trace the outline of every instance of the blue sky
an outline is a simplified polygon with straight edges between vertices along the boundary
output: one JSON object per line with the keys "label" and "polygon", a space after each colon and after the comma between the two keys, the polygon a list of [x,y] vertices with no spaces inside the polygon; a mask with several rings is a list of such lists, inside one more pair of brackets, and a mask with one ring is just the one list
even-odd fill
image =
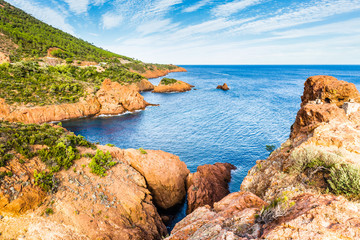
{"label": "blue sky", "polygon": [[111,51],[148,62],[183,64],[360,64],[360,0],[228,0],[224,1],[214,0],[63,0],[6,0],[11,4],[22,9],[39,19],[51,25]]}

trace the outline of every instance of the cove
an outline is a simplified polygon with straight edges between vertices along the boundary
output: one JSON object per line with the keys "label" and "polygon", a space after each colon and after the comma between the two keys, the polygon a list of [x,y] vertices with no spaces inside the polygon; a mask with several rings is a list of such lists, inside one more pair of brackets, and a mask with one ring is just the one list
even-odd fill
{"label": "cove", "polygon": [[[237,170],[233,171],[230,186],[230,192],[239,191],[240,185],[248,170],[255,165],[256,160],[265,159],[269,154],[264,147],[269,143],[277,147],[289,137],[290,129],[300,105],[300,97],[303,90],[303,83],[309,76],[318,75],[330,75],[342,80],[354,83],[359,89],[360,83],[360,66],[319,66],[183,66],[189,71],[182,73],[171,73],[167,77],[174,78],[184,81],[196,86],[191,92],[165,94],[146,92],[142,94],[147,102],[161,105],[157,107],[149,107],[144,111],[126,114],[119,116],[82,119],[63,122],[63,126],[69,130],[86,137],[89,141],[98,142],[104,144],[110,143],[122,148],[139,148],[161,150],[178,155],[187,165],[191,172],[196,171],[197,166],[205,164],[212,164],[216,162],[228,162],[236,166]],[[225,82],[229,85],[230,90],[226,92],[216,89],[216,86]],[[172,226],[184,216],[184,207],[174,222]],[[156,85],[161,78],[149,80]]]}

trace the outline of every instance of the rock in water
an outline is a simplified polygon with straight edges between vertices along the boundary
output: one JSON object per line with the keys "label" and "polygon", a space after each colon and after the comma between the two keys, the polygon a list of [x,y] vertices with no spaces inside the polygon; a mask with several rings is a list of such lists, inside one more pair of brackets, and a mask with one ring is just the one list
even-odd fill
{"label": "rock in water", "polygon": [[225,83],[222,85],[218,85],[216,89],[218,89],[225,90],[225,91],[229,90],[229,88],[227,84]]}
{"label": "rock in water", "polygon": [[229,194],[228,185],[231,179],[231,170],[236,169],[236,167],[231,164],[227,163],[216,163],[213,165],[205,165],[197,167],[197,172],[190,174],[187,179],[188,196],[187,197],[188,201],[188,205],[187,212],[188,214],[194,211],[196,208],[207,205],[212,206],[215,202],[219,201],[227,195]]}

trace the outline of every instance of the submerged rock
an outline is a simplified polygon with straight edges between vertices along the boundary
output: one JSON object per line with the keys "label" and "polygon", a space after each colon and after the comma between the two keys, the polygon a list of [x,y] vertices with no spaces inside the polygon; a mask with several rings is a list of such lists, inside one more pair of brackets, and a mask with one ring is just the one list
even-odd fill
{"label": "submerged rock", "polygon": [[187,197],[188,203],[187,214],[193,212],[196,208],[208,205],[212,207],[214,203],[220,201],[224,197],[230,193],[228,188],[228,184],[231,179],[231,170],[236,169],[236,167],[231,164],[227,163],[216,163],[212,165],[205,165],[197,167],[197,172],[190,174],[187,178],[187,183],[188,193]]}
{"label": "submerged rock", "polygon": [[225,91],[229,90],[229,88],[227,84],[225,83],[222,85],[218,85],[216,89],[218,89],[225,90]]}

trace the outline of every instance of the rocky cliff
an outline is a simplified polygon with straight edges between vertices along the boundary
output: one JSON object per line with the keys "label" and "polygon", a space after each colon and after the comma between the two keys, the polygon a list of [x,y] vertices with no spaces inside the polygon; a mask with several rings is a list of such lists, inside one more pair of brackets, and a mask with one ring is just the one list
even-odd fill
{"label": "rocky cliff", "polygon": [[138,92],[139,89],[133,86],[124,86],[109,79],[105,79],[100,90],[95,94],[89,94],[86,98],[82,98],[79,102],[71,104],[65,104],[46,106],[27,107],[23,106],[14,106],[6,104],[4,99],[0,99],[0,120],[3,120],[12,122],[35,123],[40,123],[65,120],[99,115],[103,114],[110,115],[114,115],[123,113],[127,111],[133,111],[143,109],[148,105],[149,105]]}
{"label": "rocky cliff", "polygon": [[256,165],[251,169],[241,185],[241,191],[227,196],[212,207],[206,206],[198,208],[175,226],[169,239],[347,239],[360,239],[360,169],[360,150],[358,142],[360,142],[360,128],[359,93],[354,85],[328,76],[316,76],[308,79],[305,83],[301,106],[291,131],[290,138],[271,154],[268,159],[257,161]]}
{"label": "rocky cliff", "polygon": [[[115,147],[97,146],[101,150],[110,152],[117,164],[107,171],[107,176],[100,177],[92,173],[88,165],[90,160],[86,155],[95,154],[95,150],[83,147],[78,148],[83,157],[76,161],[75,165],[68,170],[63,170],[55,174],[52,181],[56,183],[56,191],[46,193],[40,187],[35,185],[34,172],[46,169],[45,165],[36,157],[23,163],[15,158],[8,163],[6,167],[0,167],[0,172],[10,171],[12,175],[1,177],[0,206],[0,213],[1,217],[0,226],[1,238],[8,239],[136,239],[161,239],[167,232],[157,210],[158,204],[163,208],[181,202],[185,194],[185,179],[189,171],[179,158],[171,154],[160,151],[132,150],[123,150]],[[151,166],[151,173],[146,167]],[[33,146],[38,149],[42,146]]]}

